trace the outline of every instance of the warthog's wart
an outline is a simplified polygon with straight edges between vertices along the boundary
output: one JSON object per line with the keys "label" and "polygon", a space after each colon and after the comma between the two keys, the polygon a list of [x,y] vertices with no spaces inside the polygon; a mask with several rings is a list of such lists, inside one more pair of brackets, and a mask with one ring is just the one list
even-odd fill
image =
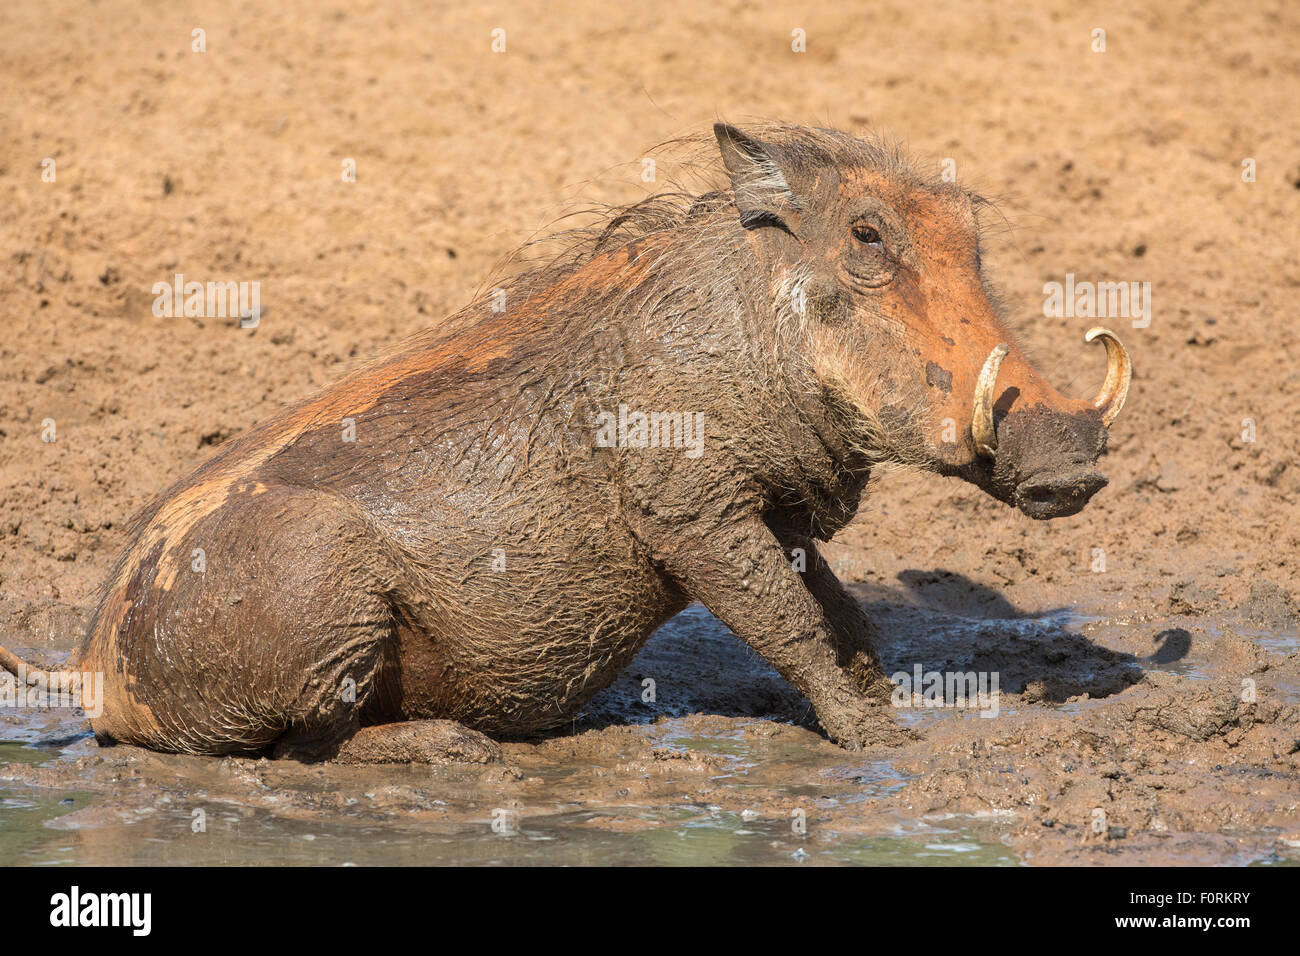
{"label": "warthog's wart", "polygon": [[[1106,482],[1093,468],[1129,387],[1129,358],[1111,332],[1093,330],[1110,357],[1107,378],[1095,402],[1065,399],[1033,369],[999,318],[981,265],[976,196],[918,173],[894,152],[837,131],[778,125],[746,132],[719,123],[707,145],[723,167],[713,192],[656,197],[616,211],[548,264],[519,276],[435,329],[427,330],[228,444],[146,507],[108,579],[74,668],[104,672],[104,712],[91,721],[98,739],[191,753],[259,752],[352,760],[494,760],[500,752],[487,734],[519,735],[562,724],[621,671],[658,626],[698,599],[809,698],[827,734],[848,748],[900,739],[868,619],[816,550],[854,516],[874,465],[895,462],[966,480],[1037,519],[1077,513]],[[695,456],[677,444],[597,441],[597,415],[619,409],[697,413],[707,433]]]}

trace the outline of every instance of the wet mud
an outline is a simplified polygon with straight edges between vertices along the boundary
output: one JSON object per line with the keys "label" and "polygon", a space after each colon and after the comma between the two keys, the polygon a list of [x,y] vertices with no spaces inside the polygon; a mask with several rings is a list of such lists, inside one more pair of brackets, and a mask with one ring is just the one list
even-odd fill
{"label": "wet mud", "polygon": [[888,636],[882,654],[890,674],[923,670],[997,673],[998,697],[930,707],[919,696],[895,711],[920,737],[902,748],[845,752],[820,735],[812,709],[772,669],[696,604],[660,630],[626,672],[569,727],[540,739],[506,742],[504,764],[481,767],[349,766],[259,759],[182,757],[94,743],[81,712],[68,708],[4,712],[0,850],[7,862],[108,864],[117,862],[490,863],[1111,864],[1300,863],[1300,661],[1293,630],[1263,642],[1239,625],[1211,627],[1188,618],[1109,618],[1059,610],[1033,615],[994,606],[1001,616],[972,616],[922,603],[902,585],[892,591],[858,587]]}

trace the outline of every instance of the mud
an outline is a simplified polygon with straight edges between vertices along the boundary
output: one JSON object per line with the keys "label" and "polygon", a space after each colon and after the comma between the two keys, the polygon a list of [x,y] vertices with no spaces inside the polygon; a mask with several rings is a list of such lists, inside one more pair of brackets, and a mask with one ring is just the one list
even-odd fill
{"label": "mud", "polygon": [[[903,708],[898,713],[922,738],[904,748],[850,755],[817,734],[811,706],[697,604],[662,629],[628,669],[572,726],[544,739],[504,743],[504,764],[479,767],[372,767],[168,756],[127,746],[97,747],[80,712],[68,708],[4,713],[5,755],[1,768],[0,849],[8,862],[597,863],[929,863],[962,864],[1299,863],[1300,662],[1294,632],[1264,645],[1240,624],[1215,631],[1189,618],[1085,617],[1076,611],[1026,615],[951,574],[941,600],[931,575],[911,579],[918,589],[857,589],[890,634],[906,635],[883,649],[887,670],[996,670],[1002,678],[995,717],[973,708]],[[991,617],[952,609],[984,602]],[[1255,702],[1243,703],[1243,681],[1253,681]]]}
{"label": "mud", "polygon": [[[1297,12],[1281,4],[1217,5],[1091,18],[1056,0],[1019,14],[890,3],[811,16],[791,9],[657,7],[655,15],[590,3],[432,13],[337,3],[329,14],[291,0],[267,11],[238,1],[203,23],[211,39],[206,61],[188,51],[194,16],[172,11],[139,18],[127,4],[10,3],[5,9],[0,112],[4,342],[0,344],[0,645],[55,663],[73,646],[132,512],[227,441],[404,334],[438,321],[467,300],[498,259],[578,195],[615,202],[637,197],[643,149],[716,118],[772,117],[894,130],[920,155],[955,158],[961,180],[997,197],[1012,229],[988,238],[985,259],[1046,378],[1085,398],[1097,384],[1103,359],[1080,354],[1089,318],[1042,316],[1042,285],[1066,276],[1152,282],[1151,326],[1120,328],[1138,371],[1100,467],[1111,481],[1081,515],[1038,524],[956,482],[895,472],[877,480],[859,517],[827,550],[839,574],[879,616],[886,669],[998,671],[999,715],[921,708],[900,713],[922,738],[902,748],[846,754],[816,733],[808,704],[698,607],[667,626],[575,725],[545,740],[504,743],[505,764],[483,768],[384,768],[161,756],[125,747],[98,749],[74,712],[1,709],[0,840],[3,862],[312,862],[1293,863],[1300,859],[1300,660],[1297,656],[1300,334],[1293,316],[1300,240],[1300,129],[1291,119],[1300,70]],[[150,288],[179,270],[194,279],[262,280],[264,317],[252,335],[225,319],[155,319]],[[510,30],[510,53],[492,60],[487,32],[499,21]],[[339,162],[358,157],[358,183],[342,186]],[[1091,53],[1089,32],[1105,26],[1111,50]],[[793,27],[807,30],[808,53],[788,52]],[[58,183],[41,183],[40,160],[57,159]],[[1257,161],[1257,181],[1241,182],[1243,158]],[[57,421],[58,441],[41,442],[44,419]]]}

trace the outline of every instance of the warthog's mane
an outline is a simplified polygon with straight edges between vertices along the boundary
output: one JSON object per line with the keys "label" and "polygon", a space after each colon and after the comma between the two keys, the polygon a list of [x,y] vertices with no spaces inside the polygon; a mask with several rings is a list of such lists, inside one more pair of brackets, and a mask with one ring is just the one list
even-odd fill
{"label": "warthog's mane", "polygon": [[[657,166],[656,179],[667,185],[642,199],[626,204],[588,202],[571,206],[503,260],[476,294],[470,308],[502,288],[509,294],[532,293],[566,278],[601,254],[652,235],[679,232],[691,224],[692,232],[706,231],[711,221],[734,217],[734,193],[724,169],[712,130],[667,140],[649,151]],[[838,130],[768,122],[743,125],[744,132],[769,147],[791,180],[823,170],[862,168],[877,171],[925,188],[939,188],[941,177],[924,171],[897,142],[871,132],[856,136]],[[968,193],[978,206],[989,202],[974,193]]]}

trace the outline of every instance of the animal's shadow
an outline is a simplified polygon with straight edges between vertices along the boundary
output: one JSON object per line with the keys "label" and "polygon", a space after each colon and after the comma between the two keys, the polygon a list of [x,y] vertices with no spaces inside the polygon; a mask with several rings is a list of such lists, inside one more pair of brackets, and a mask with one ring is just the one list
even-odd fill
{"label": "animal's shadow", "polygon": [[[1155,637],[1161,647],[1145,660],[1098,645],[1069,627],[1066,608],[1030,616],[1013,605],[999,592],[951,572],[909,570],[898,575],[902,588],[857,584],[850,588],[878,626],[878,650],[887,675],[938,672],[997,674],[999,690],[1032,703],[1055,705],[1084,694],[1096,699],[1114,695],[1142,678],[1142,664],[1166,664],[1187,654],[1191,636],[1168,630]],[[590,702],[578,718],[555,732],[561,733],[698,714],[773,719],[815,728],[816,716],[808,701],[788,685],[769,664],[696,603],[658,630],[626,670]]]}

